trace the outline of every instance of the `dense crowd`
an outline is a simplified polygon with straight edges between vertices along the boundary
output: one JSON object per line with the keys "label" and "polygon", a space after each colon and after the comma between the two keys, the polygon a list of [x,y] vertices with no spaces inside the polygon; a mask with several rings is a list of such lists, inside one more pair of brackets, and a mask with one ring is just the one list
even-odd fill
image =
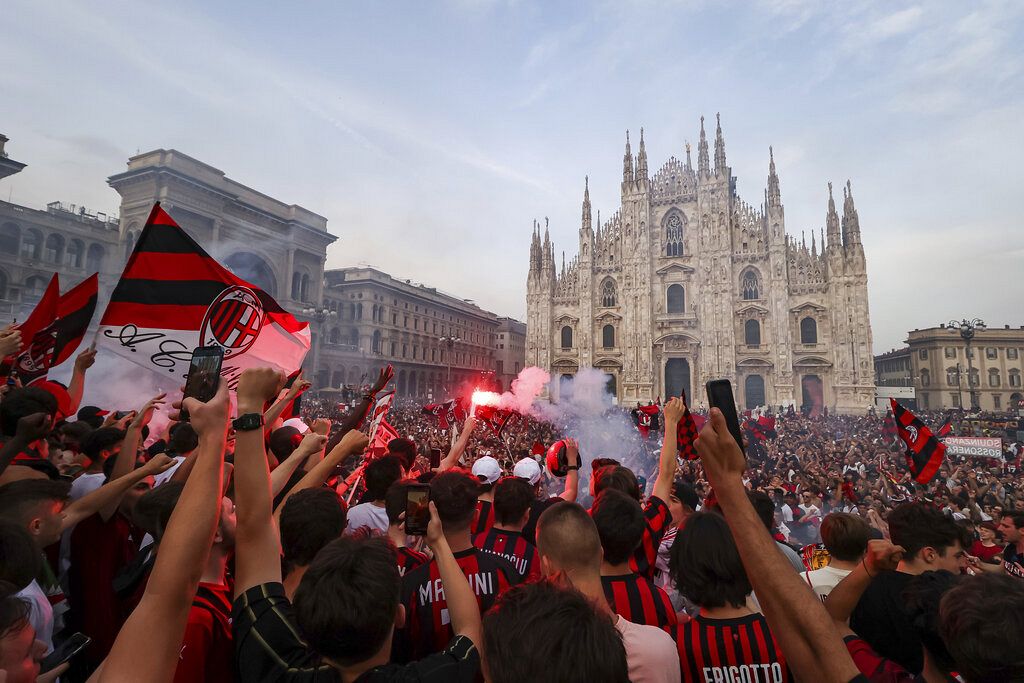
{"label": "dense crowd", "polygon": [[[232,403],[225,384],[209,402],[186,399],[189,421],[177,421],[180,405],[169,396],[137,397],[138,410],[122,414],[82,404],[95,351],[79,354],[70,385],[6,386],[0,409],[0,681],[374,681],[697,681],[711,683],[806,681],[1024,681],[1024,479],[1017,444],[1007,438],[1003,458],[946,460],[933,482],[915,484],[880,415],[808,417],[778,409],[771,435],[748,436],[746,455],[729,433],[721,412],[711,411],[696,443],[699,460],[680,460],[675,435],[685,407],[675,398],[657,410],[660,430],[630,438],[620,452],[586,453],[576,426],[520,416],[500,431],[472,417],[446,428],[417,404],[396,405],[387,419],[400,436],[376,453],[365,430],[369,410],[390,379],[386,372],[349,403],[305,395],[299,417],[288,417],[304,385],[267,368],[245,370]],[[954,434],[1006,433],[1008,416],[965,415],[953,421]],[[423,535],[406,534],[406,515],[413,491],[429,490],[429,521]]]}

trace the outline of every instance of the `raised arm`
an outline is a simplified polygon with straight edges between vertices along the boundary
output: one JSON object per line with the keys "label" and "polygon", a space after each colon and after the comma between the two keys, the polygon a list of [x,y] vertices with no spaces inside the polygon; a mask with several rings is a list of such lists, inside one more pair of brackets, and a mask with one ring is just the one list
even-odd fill
{"label": "raised arm", "polygon": [[272,425],[281,415],[285,407],[304,391],[311,386],[311,382],[305,380],[300,373],[285,395],[277,400],[264,414],[264,420],[266,425]]}
{"label": "raised arm", "polygon": [[0,449],[0,475],[4,472],[14,457],[25,450],[31,443],[48,435],[52,428],[51,416],[46,413],[36,413],[20,418],[18,422],[15,436],[6,442]]}
{"label": "raised arm", "polygon": [[76,414],[79,409],[84,392],[85,375],[88,369],[94,364],[97,351],[91,346],[79,354],[75,359],[72,376],[68,388],[68,393],[71,400],[69,411],[70,416]]}
{"label": "raised arm", "polygon": [[189,397],[184,402],[199,437],[199,456],[193,475],[189,477],[167,525],[154,566],[141,601],[122,628],[107,658],[96,675],[98,681],[168,682],[174,677],[190,608],[216,531],[222,496],[222,470],[229,404],[228,385],[222,379],[217,394],[208,404]]}
{"label": "raised arm", "polygon": [[718,501],[733,535],[747,574],[774,635],[796,676],[799,680],[847,682],[859,674],[843,642],[819,600],[790,566],[761,522],[749,500],[741,478],[747,465],[744,455],[728,431],[724,417],[719,409],[713,409],[696,443],[708,480],[714,488]]}
{"label": "raised arm", "polygon": [[270,474],[272,496],[276,497],[281,492],[296,470],[312,453],[311,447],[315,441],[318,448],[322,448],[327,438],[321,440],[321,436],[309,431],[304,437],[302,441],[285,460],[281,461],[277,467]]}
{"label": "raised arm", "polygon": [[451,619],[453,634],[467,636],[478,649],[482,649],[482,622],[478,604],[473,590],[454,556],[444,535],[441,521],[433,501],[429,505],[431,516],[428,526],[426,540],[434,555]]}
{"label": "raised arm", "polygon": [[834,622],[837,630],[843,637],[855,633],[848,627],[848,621],[861,597],[873,578],[883,571],[891,571],[896,569],[905,551],[901,546],[895,546],[888,540],[871,539],[868,544],[868,549],[861,563],[831,591],[824,604],[827,612]]}
{"label": "raised arm", "polygon": [[665,425],[664,440],[659,459],[659,468],[652,492],[652,495],[667,503],[669,499],[676,468],[677,443],[676,438],[677,428],[685,413],[685,405],[682,399],[678,397],[672,397],[664,406]]}
{"label": "raised arm", "polygon": [[[364,451],[369,441],[367,436],[360,432],[353,430],[344,435],[341,441],[334,447],[329,455],[321,461],[312,469],[291,489],[278,507],[275,519],[279,516],[280,511],[290,496],[301,490],[323,484],[338,465],[342,463],[350,456]],[[321,450],[327,438],[316,434],[303,440],[303,444],[306,444],[306,439],[310,439],[309,447]]]}
{"label": "raised arm", "polygon": [[[141,410],[137,412],[127,426],[120,451],[114,455],[115,461],[108,482],[115,481],[133,471],[136,463],[136,455],[141,438],[143,427],[149,423],[157,406],[162,405],[166,394],[161,393],[148,401]],[[103,519],[108,520],[116,511],[117,506],[120,501],[116,500],[103,507],[100,512]]]}
{"label": "raised arm", "polygon": [[64,515],[62,521],[62,530],[68,530],[78,523],[98,512],[111,510],[115,511],[125,493],[139,482],[149,476],[154,476],[168,470],[174,461],[165,455],[159,454],[144,465],[117,479],[109,482],[68,505],[64,510]]}
{"label": "raised arm", "polygon": [[[236,597],[258,584],[281,582],[280,543],[277,527],[273,522],[271,489],[262,428],[236,432],[235,453],[236,537],[236,569],[235,592]],[[242,373],[237,390],[237,409],[239,417],[251,413],[262,414],[266,401],[279,393],[284,381],[283,374],[269,368],[249,368]]]}
{"label": "raised arm", "polygon": [[566,474],[564,491],[559,496],[564,500],[570,502],[576,502],[578,496],[579,480],[578,470],[579,464],[579,448],[578,441],[574,439],[565,439],[567,464],[571,467]]}
{"label": "raised arm", "polygon": [[468,416],[465,421],[461,432],[457,441],[452,447],[446,457],[442,459],[436,471],[439,473],[444,471],[453,467],[458,463],[459,459],[465,451],[477,422],[476,418],[472,416]]}

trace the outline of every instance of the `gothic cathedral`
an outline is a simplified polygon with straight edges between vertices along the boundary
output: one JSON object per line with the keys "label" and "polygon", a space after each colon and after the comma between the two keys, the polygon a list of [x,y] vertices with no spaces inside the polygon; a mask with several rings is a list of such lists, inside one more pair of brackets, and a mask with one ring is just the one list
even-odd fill
{"label": "gothic cathedral", "polygon": [[843,219],[839,219],[830,183],[825,227],[819,244],[812,230],[810,247],[787,236],[778,176],[771,151],[764,203],[758,209],[740,200],[728,162],[720,122],[717,127],[712,168],[702,117],[696,172],[687,145],[685,165],[673,157],[650,177],[642,130],[635,160],[627,134],[619,212],[594,229],[588,186],[584,191],[578,255],[558,270],[548,230],[535,223],[531,244],[527,302],[527,365],[537,365],[564,379],[589,366],[608,373],[608,387],[622,406],[685,393],[691,406],[705,406],[704,382],[719,378],[731,379],[739,408],[792,405],[815,415],[821,412],[862,413],[874,403],[874,384],[866,267],[858,217],[849,181],[843,189]]}

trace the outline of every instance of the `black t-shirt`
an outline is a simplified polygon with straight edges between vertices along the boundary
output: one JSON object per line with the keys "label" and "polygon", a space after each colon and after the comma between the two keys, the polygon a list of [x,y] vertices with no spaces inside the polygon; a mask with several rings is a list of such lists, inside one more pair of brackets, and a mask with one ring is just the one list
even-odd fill
{"label": "black t-shirt", "polygon": [[875,577],[868,586],[851,615],[850,628],[883,657],[894,661],[912,673],[919,674],[923,668],[922,642],[918,631],[906,613],[902,592],[915,576],[900,572],[884,572]]}
{"label": "black t-shirt", "polygon": [[1003,567],[1006,573],[1017,578],[1024,578],[1024,553],[1018,553],[1016,543],[1010,543],[1003,549]]}

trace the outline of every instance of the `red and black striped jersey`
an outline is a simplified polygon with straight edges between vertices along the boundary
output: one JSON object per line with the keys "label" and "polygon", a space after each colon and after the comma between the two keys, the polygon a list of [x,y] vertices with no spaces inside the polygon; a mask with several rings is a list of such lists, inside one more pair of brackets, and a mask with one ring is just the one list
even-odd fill
{"label": "red and black striped jersey", "polygon": [[477,511],[477,515],[471,531],[473,536],[487,532],[493,527],[495,518],[493,502],[488,500],[478,499],[476,507]]}
{"label": "red and black striped jersey", "polygon": [[398,569],[401,576],[404,576],[411,571],[427,563],[430,559],[426,554],[407,547],[396,547]]}
{"label": "red and black striped jersey", "polygon": [[651,496],[644,509],[645,527],[641,542],[630,561],[630,568],[637,573],[649,579],[654,579],[658,551],[662,538],[666,531],[671,517],[667,504],[658,497]]}
{"label": "red and black striped jersey", "polygon": [[614,611],[627,620],[637,624],[659,627],[671,633],[671,628],[677,624],[676,614],[666,593],[655,585],[651,580],[636,574],[613,576],[601,576],[602,584],[606,598]]}
{"label": "red and black striped jersey", "polygon": [[519,572],[523,578],[540,578],[539,557],[535,547],[524,539],[520,532],[510,531],[492,528],[485,533],[475,536],[473,540],[474,546],[482,550],[495,554],[508,560]]}
{"label": "red and black striped jersey", "polygon": [[711,683],[719,681],[764,681],[788,683],[793,679],[783,654],[777,645],[762,614],[756,613],[747,616],[731,619],[711,619],[699,616],[676,626],[675,635],[681,666],[681,678],[684,683]]}
{"label": "red and black striped jersey", "polygon": [[[394,659],[401,662],[413,661],[444,650],[454,636],[444,590],[436,562],[432,561],[411,571],[403,577],[401,598],[406,610],[406,627],[395,635]],[[473,548],[455,553],[456,560],[477,597],[481,613],[489,609],[503,591],[521,581],[518,571],[504,558]]]}

